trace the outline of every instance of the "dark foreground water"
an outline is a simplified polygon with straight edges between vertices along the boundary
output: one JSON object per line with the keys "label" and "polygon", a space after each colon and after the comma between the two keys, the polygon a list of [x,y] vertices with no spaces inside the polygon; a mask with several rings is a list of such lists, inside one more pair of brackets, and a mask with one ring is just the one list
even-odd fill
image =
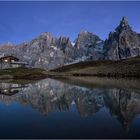
{"label": "dark foreground water", "polygon": [[47,79],[38,82],[27,84],[20,84],[0,83],[0,138],[140,138],[140,96],[139,81],[131,80],[122,80],[100,79],[96,79],[85,78],[77,80],[73,79],[74,80],[62,79],[59,80]]}

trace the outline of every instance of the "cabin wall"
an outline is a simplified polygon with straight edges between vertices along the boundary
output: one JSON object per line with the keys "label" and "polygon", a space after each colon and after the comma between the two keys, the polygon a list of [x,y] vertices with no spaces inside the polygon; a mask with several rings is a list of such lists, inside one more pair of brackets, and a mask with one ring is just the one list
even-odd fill
{"label": "cabin wall", "polygon": [[3,69],[10,68],[11,67],[9,63],[1,63],[0,68]]}
{"label": "cabin wall", "polygon": [[17,68],[22,66],[17,64],[13,64],[12,63],[11,68]]}
{"label": "cabin wall", "polygon": [[21,67],[21,65],[8,63],[0,63],[0,69],[15,68]]}

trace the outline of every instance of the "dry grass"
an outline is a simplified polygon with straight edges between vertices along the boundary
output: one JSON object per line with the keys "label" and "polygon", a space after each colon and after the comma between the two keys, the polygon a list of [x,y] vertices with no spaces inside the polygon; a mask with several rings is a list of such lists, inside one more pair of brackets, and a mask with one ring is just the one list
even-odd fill
{"label": "dry grass", "polygon": [[6,76],[7,77],[11,77],[13,79],[29,79],[31,80],[42,79],[46,77],[46,76],[43,72],[45,71],[42,69],[34,68],[30,69],[32,68],[10,68],[12,69],[8,69],[0,70],[0,80],[1,78]]}
{"label": "dry grass", "polygon": [[31,69],[27,68],[14,68],[10,69],[0,70],[0,79],[2,78],[4,79],[8,77],[11,78],[16,79],[20,79],[37,80],[49,77],[56,77],[75,76],[96,76],[105,77],[103,76],[112,77],[120,77],[118,78],[131,77],[140,78],[140,57],[134,57],[136,58],[125,59],[127,60],[115,61],[111,61],[107,60],[101,61],[89,61],[73,64],[65,66],[55,69],[48,71],[42,70],[44,69],[34,68]]}
{"label": "dry grass", "polygon": [[117,77],[133,77],[140,78],[140,57],[134,57],[136,58],[125,59],[127,60],[115,61],[110,61],[106,60],[102,61],[90,61],[78,63],[66,66],[49,71],[51,72],[55,75],[65,75],[82,76],[100,76]]}

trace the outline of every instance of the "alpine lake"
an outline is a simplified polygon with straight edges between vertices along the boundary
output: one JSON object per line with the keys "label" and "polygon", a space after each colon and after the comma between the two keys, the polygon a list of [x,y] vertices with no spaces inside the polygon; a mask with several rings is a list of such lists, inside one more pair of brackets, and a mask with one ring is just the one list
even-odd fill
{"label": "alpine lake", "polygon": [[51,79],[49,78],[38,81],[21,81],[23,80],[13,81],[8,80],[4,81],[0,81],[0,138],[140,138],[140,80],[136,79],[120,79],[89,77],[63,77],[59,78]]}

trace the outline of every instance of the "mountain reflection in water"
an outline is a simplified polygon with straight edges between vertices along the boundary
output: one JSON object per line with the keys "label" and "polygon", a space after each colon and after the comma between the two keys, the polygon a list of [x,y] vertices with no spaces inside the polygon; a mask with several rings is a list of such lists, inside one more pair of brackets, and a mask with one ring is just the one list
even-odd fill
{"label": "mountain reflection in water", "polygon": [[[0,103],[7,105],[9,105],[15,102],[25,106],[25,105],[29,106],[34,109],[41,113],[41,115],[45,115],[46,120],[48,115],[54,112],[59,112],[60,114],[63,112],[69,112],[70,114],[75,113],[79,114],[81,118],[88,118],[93,119],[96,114],[101,112],[103,108],[104,109],[108,110],[110,116],[118,121],[121,125],[124,131],[125,132],[129,133],[129,130],[136,117],[140,114],[140,89],[137,89],[137,83],[139,86],[139,82],[135,83],[136,88],[132,87],[127,83],[128,87],[120,85],[115,83],[114,85],[110,78],[109,82],[112,84],[109,88],[108,82],[104,82],[103,86],[101,78],[101,85],[98,80],[97,84],[91,85],[93,84],[85,84],[85,82],[81,82],[82,80],[76,81],[78,80],[59,79],[61,80],[51,79],[46,79],[35,83],[26,85],[6,83],[0,83]],[[103,132],[100,132],[100,134],[95,136],[91,134],[87,136],[87,135],[74,134],[70,136],[68,135],[61,135],[60,138],[87,138],[85,137],[95,138],[93,137],[99,138]],[[89,123],[84,130],[88,131],[88,125],[90,130],[93,127]],[[131,135],[134,137],[139,137],[140,134]],[[48,137],[47,133],[43,132],[46,134],[42,136],[46,138]],[[134,84],[133,80],[128,83]],[[35,138],[33,134],[29,137]],[[116,138],[118,136],[111,136],[112,138]],[[49,136],[49,138],[54,138],[54,136]],[[74,113],[72,108],[76,109]],[[12,96],[6,96],[10,94]],[[70,127],[69,125],[64,127]],[[121,134],[119,137],[123,137]],[[104,113],[100,115],[105,115]],[[56,115],[52,117],[57,117]],[[105,137],[110,137],[109,135]],[[25,136],[20,136],[23,137]]]}

